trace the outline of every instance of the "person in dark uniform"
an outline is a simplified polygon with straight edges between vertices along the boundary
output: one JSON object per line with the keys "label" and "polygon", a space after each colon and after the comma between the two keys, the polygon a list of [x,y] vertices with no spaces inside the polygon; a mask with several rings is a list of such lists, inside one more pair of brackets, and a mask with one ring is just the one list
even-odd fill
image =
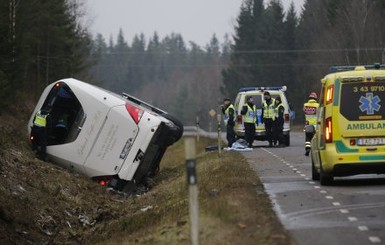
{"label": "person in dark uniform", "polygon": [[34,118],[30,137],[32,144],[32,150],[37,152],[36,153],[37,157],[42,160],[45,160],[46,156],[46,148],[48,141],[48,126],[49,128],[51,123],[50,120],[50,114],[51,108],[52,107],[48,106],[47,107],[37,112]]}
{"label": "person in dark uniform", "polygon": [[224,115],[224,122],[226,126],[226,138],[228,142],[228,147],[232,147],[232,145],[235,141],[235,133],[234,129],[235,123],[235,109],[233,105],[230,100],[231,99],[225,98],[222,107],[222,112]]}
{"label": "person in dark uniform", "polygon": [[264,99],[262,111],[263,118],[263,122],[265,126],[266,137],[269,143],[269,147],[273,147],[273,125],[275,118],[275,106],[274,99],[272,99],[270,94],[267,90],[264,93]]}
{"label": "person in dark uniform", "polygon": [[273,125],[273,130],[274,136],[273,141],[274,145],[277,145],[278,142],[279,146],[278,144],[279,147],[284,147],[285,145],[283,133],[284,119],[284,111],[285,109],[282,103],[281,97],[278,96],[275,100],[275,119]]}
{"label": "person in dark uniform", "polygon": [[253,97],[251,96],[247,96],[246,99],[246,103],[242,108],[241,113],[244,117],[245,137],[246,142],[247,140],[248,146],[248,147],[252,148],[252,145],[254,141],[255,137],[255,132],[256,126],[255,128],[256,120],[256,107],[253,102]]}

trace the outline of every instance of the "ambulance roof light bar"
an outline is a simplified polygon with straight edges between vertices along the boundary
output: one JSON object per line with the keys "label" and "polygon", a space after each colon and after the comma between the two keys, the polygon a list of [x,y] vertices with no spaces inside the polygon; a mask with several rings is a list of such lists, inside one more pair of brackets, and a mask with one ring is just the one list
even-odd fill
{"label": "ambulance roof light bar", "polygon": [[284,93],[287,89],[287,86],[281,86],[279,87],[248,87],[240,88],[239,91],[240,92],[254,91],[261,90],[259,91],[272,90],[283,91]]}
{"label": "ambulance roof light bar", "polygon": [[[359,65],[355,66],[331,66],[329,69],[329,70],[331,73],[345,71],[349,71],[354,70],[357,68],[355,67],[360,67]],[[361,67],[365,67],[365,69],[383,69],[385,68],[385,64],[375,63],[372,65],[365,65],[361,66]]]}

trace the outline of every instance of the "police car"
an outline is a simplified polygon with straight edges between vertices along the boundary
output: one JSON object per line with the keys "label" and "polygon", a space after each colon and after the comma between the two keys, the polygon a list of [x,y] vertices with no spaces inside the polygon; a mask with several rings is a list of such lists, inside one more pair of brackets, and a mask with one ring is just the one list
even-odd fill
{"label": "police car", "polygon": [[281,87],[249,87],[241,88],[238,93],[234,102],[234,106],[236,111],[236,115],[235,131],[238,138],[243,138],[245,133],[244,123],[244,119],[241,113],[242,108],[246,102],[246,96],[252,96],[257,109],[257,123],[256,128],[255,139],[264,141],[266,138],[265,127],[262,121],[262,109],[264,101],[264,97],[263,95],[265,91],[268,91],[273,99],[279,96],[281,97],[283,105],[285,109],[284,114],[284,125],[283,132],[286,146],[290,146],[290,131],[291,119],[293,119],[293,113],[291,109],[285,94],[287,87],[283,86]]}
{"label": "police car", "polygon": [[52,124],[48,128],[48,136],[47,157],[54,162],[62,166],[86,175],[97,181],[102,185],[106,185],[118,191],[130,192],[140,185],[146,185],[147,178],[153,177],[157,172],[163,155],[168,147],[182,137],[183,127],[179,121],[165,112],[125,93],[119,95],[76,79],[63,79],[47,86],[41,96],[28,123],[28,131],[33,125],[34,114],[42,109],[48,107],[52,108],[50,114]]}
{"label": "police car", "polygon": [[385,173],[385,71],[383,66],[377,65],[369,65],[365,66],[343,66],[331,68],[331,73],[327,75],[321,80],[322,86],[317,117],[317,126],[316,133],[312,140],[311,144],[312,174],[313,180],[320,180],[321,185],[327,185],[332,183],[335,176],[346,176],[360,174],[378,174]]}

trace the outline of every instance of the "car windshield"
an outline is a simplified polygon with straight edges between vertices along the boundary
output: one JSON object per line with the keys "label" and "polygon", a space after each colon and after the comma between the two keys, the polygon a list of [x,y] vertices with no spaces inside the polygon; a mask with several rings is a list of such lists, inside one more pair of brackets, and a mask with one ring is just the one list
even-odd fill
{"label": "car windshield", "polygon": [[358,82],[353,83],[343,83],[341,87],[340,106],[340,112],[346,119],[350,121],[369,120],[379,120],[384,119],[385,113],[385,82]]}
{"label": "car windshield", "polygon": [[48,131],[48,145],[54,145],[63,144],[67,143],[72,142],[76,139],[86,118],[86,116],[81,105],[79,101],[76,97],[71,89],[64,82],[59,82],[52,88],[45,101],[42,108],[51,107],[50,118],[50,122],[47,127]]}
{"label": "car windshield", "polygon": [[252,95],[254,104],[255,104],[257,109],[262,108],[262,96],[261,94],[259,95]]}

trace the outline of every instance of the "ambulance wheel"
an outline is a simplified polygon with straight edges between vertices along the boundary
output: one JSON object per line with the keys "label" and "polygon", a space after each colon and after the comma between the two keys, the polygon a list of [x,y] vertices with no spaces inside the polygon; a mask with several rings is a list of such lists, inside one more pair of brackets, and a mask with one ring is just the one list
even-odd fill
{"label": "ambulance wheel", "polygon": [[322,163],[321,162],[320,173],[320,183],[322,186],[326,186],[331,185],[333,184],[333,180],[334,180],[332,175],[325,173],[322,167]]}
{"label": "ambulance wheel", "polygon": [[317,169],[315,167],[313,158],[311,155],[312,170],[312,180],[320,180],[320,173],[318,173]]}

